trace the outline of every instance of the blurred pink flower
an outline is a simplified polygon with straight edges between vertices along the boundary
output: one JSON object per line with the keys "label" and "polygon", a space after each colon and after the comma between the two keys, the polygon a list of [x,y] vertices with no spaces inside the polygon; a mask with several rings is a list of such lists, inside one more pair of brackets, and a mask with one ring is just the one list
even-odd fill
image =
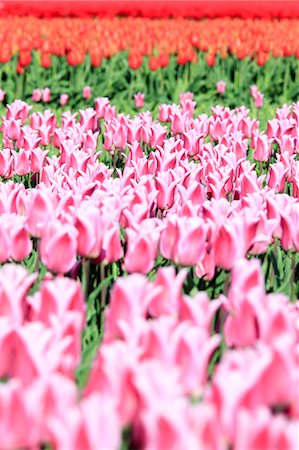
{"label": "blurred pink flower", "polygon": [[264,94],[262,94],[262,93],[258,91],[254,96],[254,106],[259,109],[260,108],[262,108],[264,103]]}
{"label": "blurred pink flower", "polygon": [[77,232],[75,228],[66,224],[62,224],[58,221],[49,223],[42,234],[40,250],[41,254],[41,258],[43,262],[49,270],[55,273],[65,273],[71,270],[76,261],[77,249]]}
{"label": "blurred pink flower", "polygon": [[222,94],[225,93],[226,89],[226,82],[221,80],[216,83],[217,92],[218,94]]}
{"label": "blurred pink flower", "polygon": [[258,86],[256,85],[251,85],[250,88],[250,94],[252,97],[256,97],[255,96],[258,91]]}
{"label": "blurred pink flower", "polygon": [[42,91],[40,89],[37,89],[33,90],[32,96],[32,100],[35,102],[39,102],[41,100],[42,96]]}
{"label": "blurred pink flower", "polygon": [[66,94],[61,94],[60,97],[60,105],[63,106],[67,104],[68,102],[69,96]]}
{"label": "blurred pink flower", "polygon": [[134,95],[135,105],[136,108],[143,108],[144,106],[144,94],[140,92],[138,92],[138,93]]}
{"label": "blurred pink flower", "polygon": [[50,88],[47,88],[47,87],[42,90],[42,101],[46,103],[50,102],[51,100],[51,93]]}
{"label": "blurred pink flower", "polygon": [[1,103],[4,99],[6,95],[6,92],[4,90],[0,89],[0,101]]}
{"label": "blurred pink flower", "polygon": [[84,99],[89,99],[91,96],[91,88],[89,86],[85,86],[83,89],[82,95]]}

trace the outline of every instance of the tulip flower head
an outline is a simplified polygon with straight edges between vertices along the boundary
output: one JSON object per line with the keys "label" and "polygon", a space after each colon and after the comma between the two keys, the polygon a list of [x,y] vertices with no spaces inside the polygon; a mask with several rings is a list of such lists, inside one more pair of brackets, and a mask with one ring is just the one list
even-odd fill
{"label": "tulip flower head", "polygon": [[83,88],[82,95],[84,99],[89,99],[91,96],[91,88],[89,86],[86,86]]}
{"label": "tulip flower head", "polygon": [[41,100],[42,96],[42,90],[38,89],[34,89],[36,90],[33,90],[32,97],[32,101],[37,102],[39,102]]}
{"label": "tulip flower head", "polygon": [[6,95],[6,92],[4,90],[0,89],[0,102],[4,102],[3,101]]}
{"label": "tulip flower head", "polygon": [[259,109],[263,107],[264,101],[264,94],[262,94],[262,93],[258,91],[255,95],[254,98],[254,106]]}
{"label": "tulip flower head", "polygon": [[143,94],[140,92],[138,92],[138,93],[134,95],[135,105],[136,108],[143,108],[144,106],[144,94]]}
{"label": "tulip flower head", "polygon": [[226,82],[221,80],[216,83],[216,85],[217,93],[220,94],[224,94],[226,90]]}
{"label": "tulip flower head", "polygon": [[47,87],[42,90],[41,98],[43,102],[47,103],[51,101],[51,93],[50,88],[47,88]]}
{"label": "tulip flower head", "polygon": [[256,85],[251,85],[250,88],[250,95],[253,97],[255,97],[256,93],[257,95],[258,90],[258,86]]}
{"label": "tulip flower head", "polygon": [[69,96],[66,94],[61,94],[60,97],[60,105],[63,106],[67,104],[68,102]]}

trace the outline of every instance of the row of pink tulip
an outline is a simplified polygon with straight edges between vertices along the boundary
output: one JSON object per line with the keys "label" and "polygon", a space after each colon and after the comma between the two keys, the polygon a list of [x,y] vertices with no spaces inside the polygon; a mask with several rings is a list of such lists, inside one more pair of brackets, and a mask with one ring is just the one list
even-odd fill
{"label": "row of pink tulip", "polygon": [[[154,120],[150,112],[140,113],[134,118],[118,114],[107,98],[97,98],[95,107],[80,111],[78,115],[64,112],[60,123],[50,111],[31,113],[29,105],[19,100],[8,106],[2,125],[4,149],[0,153],[0,263],[7,263],[0,271],[0,378],[6,381],[0,388],[0,433],[3,449],[34,448],[49,442],[56,449],[120,449],[123,429],[131,428],[131,447],[149,450],[193,448],[247,450],[264,448],[294,450],[296,443],[299,416],[298,381],[298,303],[292,304],[281,294],[266,294],[261,269],[257,261],[246,261],[245,256],[266,253],[269,245],[279,241],[285,251],[299,251],[299,201],[298,154],[299,105],[284,105],[269,122],[265,133],[244,107],[233,110],[215,106],[210,117],[204,114],[194,117],[195,104],[191,93],[181,95],[180,105],[160,105],[159,120]],[[116,261],[131,275],[116,282],[106,312],[104,338],[85,389],[80,400],[73,375],[81,357],[80,337],[85,323],[85,305],[79,283],[68,277],[76,277],[75,268],[82,259],[105,265]],[[197,277],[213,278],[217,267],[233,271],[229,294],[210,301],[203,291],[192,298],[182,292],[187,269],[176,272],[173,267],[159,268],[155,281],[151,282],[144,276],[158,266],[158,254],[176,265],[194,266]],[[9,262],[25,260],[35,249],[37,268],[42,262],[48,270],[36,294],[30,295],[29,290],[37,281],[37,275],[29,275],[24,269]],[[222,355],[214,373],[210,373],[210,365],[217,352]]]}
{"label": "row of pink tulip", "polygon": [[[33,90],[32,95],[32,101],[37,103],[40,102],[47,103],[51,102],[51,89],[47,87],[43,89],[38,88]],[[89,86],[85,86],[82,91],[82,97],[85,99],[89,99],[91,96],[91,89]],[[66,93],[61,93],[59,101],[61,106],[65,106],[68,103],[69,97]],[[1,94],[0,96],[0,101],[1,99]]]}
{"label": "row of pink tulip", "polygon": [[[40,102],[47,103],[51,102],[51,89],[47,87],[43,89],[34,89],[32,93],[32,101],[37,103]],[[250,93],[254,100],[254,106],[257,108],[262,108],[264,103],[264,94],[261,93],[256,85],[252,85],[250,88]],[[145,107],[145,97],[143,93],[139,92],[134,95],[134,102],[136,109]],[[216,83],[216,92],[220,95],[225,94],[227,87],[225,81],[221,80]],[[91,98],[92,94],[92,90],[89,86],[85,86],[82,91],[82,98],[87,99]],[[62,93],[59,98],[59,102],[62,107],[68,104],[69,98],[68,94]],[[0,102],[2,102],[7,94],[0,88]]]}
{"label": "row of pink tulip", "polygon": [[[200,292],[193,298],[182,294],[182,285],[187,272],[183,270],[176,275],[173,268],[159,269],[155,282],[149,282],[143,275],[135,274],[117,281],[112,293],[110,305],[107,309],[104,341],[99,350],[81,400],[79,400],[72,372],[80,357],[80,333],[85,322],[84,315],[85,307],[78,283],[65,277],[46,277],[37,293],[31,296],[27,293],[37,277],[9,263],[0,270],[0,321],[1,325],[0,346],[1,352],[0,375],[8,380],[0,386],[0,417],[1,447],[6,449],[21,448],[36,448],[43,443],[49,443],[56,449],[120,449],[122,429],[129,426],[132,431],[132,447],[153,450],[191,448],[250,450],[282,448],[288,450],[296,448],[299,421],[298,374],[299,354],[296,345],[299,337],[298,318],[298,305],[293,305],[281,294],[265,295],[262,275],[258,262],[242,260],[236,262],[228,295],[211,302],[205,292]],[[218,309],[225,315],[224,338],[228,347],[211,380],[208,368],[213,355],[221,345],[221,335],[211,333],[213,317]]]}
{"label": "row of pink tulip", "polygon": [[[238,258],[247,255],[264,253],[275,238],[280,239],[284,250],[298,249],[299,186],[297,153],[299,149],[298,129],[299,119],[299,105],[287,106],[277,110],[275,119],[269,120],[266,133],[260,131],[258,121],[250,118],[246,109],[242,107],[236,110],[220,107],[213,108],[211,117],[204,115],[192,118],[194,103],[189,93],[181,97],[181,105],[160,105],[160,122],[154,120],[149,112],[140,114],[132,119],[117,113],[106,98],[96,99],[96,109],[89,108],[80,112],[80,121],[76,122],[76,114],[63,113],[61,127],[50,111],[30,114],[30,106],[20,100],[9,105],[2,123],[4,149],[0,154],[0,175],[6,179],[28,175],[31,185],[40,180],[35,189],[25,189],[24,185],[10,181],[0,185],[0,199],[3,215],[0,223],[3,241],[0,262],[25,259],[32,251],[31,237],[41,238],[40,253],[42,261],[52,272],[65,273],[71,270],[78,256],[94,259],[108,263],[124,259],[124,267],[129,272],[147,273],[153,269],[158,253],[179,265],[196,265],[197,275],[213,278],[216,266],[229,270]],[[98,160],[110,155],[119,167],[111,168]],[[264,169],[249,162],[250,146],[253,147],[253,158],[267,165]],[[121,231],[125,229],[126,252]],[[104,125],[105,130],[99,138],[100,127]],[[292,188],[292,196],[285,193]]]}

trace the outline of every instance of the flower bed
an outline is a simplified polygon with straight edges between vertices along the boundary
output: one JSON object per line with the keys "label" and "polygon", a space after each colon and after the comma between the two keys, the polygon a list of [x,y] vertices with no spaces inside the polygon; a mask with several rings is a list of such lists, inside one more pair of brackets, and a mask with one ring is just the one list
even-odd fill
{"label": "flower bed", "polygon": [[[123,114],[105,97],[96,98],[94,106],[72,113],[67,110],[56,116],[49,110],[35,112],[25,101],[17,100],[8,106],[2,120],[3,149],[0,153],[0,240],[0,329],[0,427],[1,445],[4,449],[47,447],[61,449],[173,449],[192,448],[248,450],[261,448],[294,450],[297,443],[298,421],[298,294],[299,202],[298,147],[299,103],[279,107],[263,129],[256,115],[243,106],[233,109],[218,105],[208,114],[195,114],[196,106],[193,93],[181,94],[179,104],[161,104],[156,118],[149,110],[131,116]],[[135,97],[136,107],[143,107],[143,96]],[[260,102],[261,94],[254,86],[251,93]],[[226,86],[222,84],[217,87],[222,93]]]}

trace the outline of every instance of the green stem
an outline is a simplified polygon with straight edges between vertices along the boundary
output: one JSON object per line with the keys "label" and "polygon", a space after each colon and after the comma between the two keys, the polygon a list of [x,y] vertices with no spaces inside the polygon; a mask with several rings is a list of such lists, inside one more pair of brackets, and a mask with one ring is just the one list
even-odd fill
{"label": "green stem", "polygon": [[290,62],[288,57],[286,62],[284,78],[283,89],[283,101],[287,101],[288,96],[287,95],[287,91],[289,79],[290,71]]}
{"label": "green stem", "polygon": [[225,279],[224,283],[223,294],[226,295],[228,294],[229,289],[230,285],[231,275],[230,271],[227,271],[225,275]]}
{"label": "green stem", "polygon": [[[274,291],[275,274],[275,269],[273,264],[272,263],[271,270],[271,287]],[[277,252],[278,240],[276,236],[274,240],[273,251],[273,256],[276,260]]]}
{"label": "green stem", "polygon": [[290,299],[292,303],[295,299],[294,300],[295,284],[295,252],[292,252],[291,257],[291,275],[290,282],[291,284]]}
{"label": "green stem", "polygon": [[87,302],[88,296],[89,286],[90,264],[90,260],[84,258],[82,264],[82,288],[84,297]]}
{"label": "green stem", "polygon": [[[101,313],[104,311],[106,302],[106,287],[103,287],[102,291],[101,289]],[[101,264],[100,269],[100,282],[102,282],[105,278],[105,268],[104,264]]]}
{"label": "green stem", "polygon": [[40,264],[40,241],[41,240],[37,239],[36,244],[36,255],[35,268],[35,272],[39,272]]}
{"label": "green stem", "polygon": [[113,167],[115,173],[116,171],[117,166],[118,154],[118,150],[116,147],[113,152]]}

